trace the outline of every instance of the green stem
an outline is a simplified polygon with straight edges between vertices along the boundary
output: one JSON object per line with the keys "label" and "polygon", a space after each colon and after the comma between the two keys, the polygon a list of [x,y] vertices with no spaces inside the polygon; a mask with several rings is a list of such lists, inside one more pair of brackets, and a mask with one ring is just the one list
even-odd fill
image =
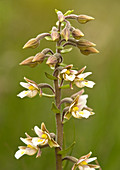
{"label": "green stem", "polygon": [[[56,128],[57,142],[60,146],[59,148],[55,148],[56,162],[56,170],[62,170],[62,155],[56,154],[62,149],[63,141],[63,126],[61,118],[61,114],[60,113],[56,113]],[[59,71],[57,70],[58,66],[58,64],[56,64],[56,68],[55,66],[56,71],[54,75],[57,79],[58,80],[54,80],[55,94],[55,99],[56,105],[58,108],[61,101],[61,89],[59,87],[59,82],[58,77]],[[58,30],[59,33],[60,31],[61,23],[59,23]],[[60,53],[60,50],[58,49],[55,50],[57,51],[55,52]],[[57,46],[59,46],[60,38],[58,42],[57,41]]]}

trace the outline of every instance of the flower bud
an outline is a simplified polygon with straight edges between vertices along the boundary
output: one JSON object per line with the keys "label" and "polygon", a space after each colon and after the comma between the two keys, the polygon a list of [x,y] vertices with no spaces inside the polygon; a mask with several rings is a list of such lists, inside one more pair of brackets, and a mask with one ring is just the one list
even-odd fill
{"label": "flower bud", "polygon": [[28,48],[37,48],[40,43],[38,39],[34,38],[30,39],[24,46],[23,49]]}
{"label": "flower bud", "polygon": [[79,39],[85,35],[78,29],[73,29],[72,31],[72,35],[75,39]]}
{"label": "flower bud", "polygon": [[94,53],[99,53],[99,51],[93,47],[88,47],[85,49],[80,49],[81,53],[85,55],[93,54]]}
{"label": "flower bud", "polygon": [[50,56],[47,61],[46,64],[47,64],[52,68],[54,68],[56,64],[58,61],[56,57],[54,56]]}
{"label": "flower bud", "polygon": [[70,35],[70,31],[68,27],[66,27],[62,30],[61,34],[67,42],[68,38],[69,40]]}
{"label": "flower bud", "polygon": [[30,56],[32,57],[29,57],[21,62],[19,65],[27,65],[31,67],[34,67],[38,64],[36,62],[32,62],[32,61],[34,57],[35,56]]}
{"label": "flower bud", "polygon": [[45,58],[45,54],[41,52],[39,53],[37,53],[33,59],[32,62],[39,62],[40,65],[44,60]]}
{"label": "flower bud", "polygon": [[83,50],[87,48],[88,47],[93,47],[97,45],[87,40],[83,39],[82,39],[78,41],[77,42],[77,47],[81,50]]}
{"label": "flower bud", "polygon": [[52,27],[51,37],[53,41],[58,41],[60,36],[56,27]]}
{"label": "flower bud", "polygon": [[58,16],[59,22],[63,22],[65,18],[65,17],[61,11],[55,10]]}
{"label": "flower bud", "polygon": [[84,15],[80,15],[78,16],[77,17],[77,21],[82,24],[84,24],[88,22],[89,21],[94,20],[94,18],[90,16]]}

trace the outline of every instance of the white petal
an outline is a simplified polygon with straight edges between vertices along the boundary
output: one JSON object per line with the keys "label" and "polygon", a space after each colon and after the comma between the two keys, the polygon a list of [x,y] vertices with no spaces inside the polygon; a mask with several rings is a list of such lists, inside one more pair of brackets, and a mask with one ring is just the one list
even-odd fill
{"label": "white petal", "polygon": [[83,106],[84,108],[87,102],[88,95],[82,95],[79,97],[78,104],[77,104],[79,108],[79,111],[82,110]]}
{"label": "white petal", "polygon": [[29,141],[27,138],[24,138],[20,137],[20,140],[27,145],[33,145],[30,139]]}
{"label": "white petal", "polygon": [[44,145],[48,143],[48,140],[44,139],[41,139],[37,137],[33,137],[35,138],[32,138],[32,141],[35,146],[40,145]]}
{"label": "white petal", "polygon": [[92,87],[96,84],[92,81],[83,81],[84,86],[91,88],[94,88]]}
{"label": "white petal", "polygon": [[80,74],[76,77],[80,78],[84,78],[83,79],[92,74],[92,72],[88,72]]}
{"label": "white petal", "polygon": [[76,81],[74,82],[77,87],[82,88],[86,85],[83,84],[83,81]]}
{"label": "white petal", "polygon": [[35,133],[40,137],[42,136],[43,132],[38,126],[35,126],[34,129]]}
{"label": "white petal", "polygon": [[93,157],[93,158],[86,159],[85,161],[88,163],[89,163],[97,159],[97,157]]}
{"label": "white petal", "polygon": [[30,92],[26,95],[30,98],[31,98],[37,95],[38,91],[36,90],[32,90],[34,91],[28,91]]}
{"label": "white petal", "polygon": [[75,75],[70,74],[72,75],[67,75],[66,73],[66,80],[69,81],[73,81],[75,79]]}
{"label": "white petal", "polygon": [[25,154],[30,155],[34,155],[37,151],[37,149],[33,148],[26,148],[26,150]]}
{"label": "white petal", "polygon": [[70,70],[70,73],[75,74],[79,73],[78,72],[77,70]]}
{"label": "white petal", "polygon": [[84,110],[81,112],[79,112],[79,115],[84,118],[88,118],[91,114],[88,110]]}
{"label": "white petal", "polygon": [[27,90],[29,91],[24,91],[20,92],[17,96],[21,98],[22,98],[26,97],[29,93],[31,91]]}
{"label": "white petal", "polygon": [[68,69],[63,69],[61,72],[61,74],[66,72],[67,70]]}
{"label": "white petal", "polygon": [[29,83],[21,82],[20,81],[20,85],[25,88],[29,89],[29,85],[30,87]]}
{"label": "white petal", "polygon": [[15,154],[15,158],[18,159],[25,154],[26,150],[25,149],[22,149],[18,150]]}

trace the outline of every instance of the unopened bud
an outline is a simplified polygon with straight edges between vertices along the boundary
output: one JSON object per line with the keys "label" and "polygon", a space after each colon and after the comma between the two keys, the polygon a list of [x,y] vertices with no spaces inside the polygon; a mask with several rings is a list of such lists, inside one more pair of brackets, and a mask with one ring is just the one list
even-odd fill
{"label": "unopened bud", "polygon": [[61,34],[67,42],[68,38],[69,40],[70,35],[70,31],[68,27],[66,27],[62,30]]}
{"label": "unopened bud", "polygon": [[27,65],[31,67],[34,67],[38,64],[36,62],[32,62],[32,61],[34,57],[35,56],[30,56],[32,57],[29,57],[21,62],[19,65]]}
{"label": "unopened bud", "polygon": [[58,16],[59,22],[63,22],[65,18],[65,17],[61,11],[55,10]]}
{"label": "unopened bud", "polygon": [[35,39],[37,38],[33,38],[31,39],[24,45],[23,49],[28,48],[37,48],[40,43],[39,40]]}
{"label": "unopened bud", "polygon": [[33,59],[32,62],[39,62],[40,65],[44,60],[45,58],[45,54],[41,52],[39,53],[37,53]]}
{"label": "unopened bud", "polygon": [[54,27],[52,28],[51,37],[53,41],[58,41],[60,36],[56,27]]}
{"label": "unopened bud", "polygon": [[99,53],[99,51],[93,47],[87,47],[86,49],[82,50],[83,49],[80,50],[82,54],[87,55],[95,53]]}
{"label": "unopened bud", "polygon": [[52,68],[55,66],[58,61],[56,57],[54,56],[50,56],[47,61],[46,64],[47,64]]}
{"label": "unopened bud", "polygon": [[88,22],[89,21],[94,20],[94,18],[90,16],[84,15],[80,15],[78,16],[77,17],[77,21],[82,24],[84,24]]}
{"label": "unopened bud", "polygon": [[82,39],[78,41],[77,42],[77,47],[81,50],[83,50],[87,48],[88,47],[95,47],[97,45],[87,40],[83,39]]}
{"label": "unopened bud", "polygon": [[72,35],[75,39],[79,39],[85,35],[78,29],[73,29],[72,31]]}

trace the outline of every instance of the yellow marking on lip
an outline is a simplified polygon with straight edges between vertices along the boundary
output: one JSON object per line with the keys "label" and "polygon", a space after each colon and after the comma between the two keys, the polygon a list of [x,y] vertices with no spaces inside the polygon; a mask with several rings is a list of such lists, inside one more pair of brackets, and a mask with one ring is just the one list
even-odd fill
{"label": "yellow marking on lip", "polygon": [[43,139],[38,139],[38,142],[43,142]]}
{"label": "yellow marking on lip", "polygon": [[66,74],[70,74],[70,71],[68,70],[67,69]]}
{"label": "yellow marking on lip", "polygon": [[80,81],[83,81],[84,79],[85,78],[80,78]]}
{"label": "yellow marking on lip", "polygon": [[78,113],[81,114],[83,115],[85,113],[82,111]]}
{"label": "yellow marking on lip", "polygon": [[47,139],[47,135],[46,134],[42,134],[42,136],[40,136],[44,139]]}
{"label": "yellow marking on lip", "polygon": [[82,161],[81,164],[82,165],[87,165],[87,162],[86,161]]}
{"label": "yellow marking on lip", "polygon": [[32,145],[28,144],[27,147],[34,149],[34,147]]}
{"label": "yellow marking on lip", "polygon": [[26,151],[21,151],[21,154],[24,154],[25,152]]}
{"label": "yellow marking on lip", "polygon": [[28,91],[26,91],[25,94],[28,94]]}
{"label": "yellow marking on lip", "polygon": [[86,85],[88,85],[88,82],[83,83]]}
{"label": "yellow marking on lip", "polygon": [[78,107],[74,107],[73,110],[74,111],[78,111],[80,109]]}
{"label": "yellow marking on lip", "polygon": [[31,84],[31,86],[29,86],[29,90],[35,90],[35,86],[34,88]]}

